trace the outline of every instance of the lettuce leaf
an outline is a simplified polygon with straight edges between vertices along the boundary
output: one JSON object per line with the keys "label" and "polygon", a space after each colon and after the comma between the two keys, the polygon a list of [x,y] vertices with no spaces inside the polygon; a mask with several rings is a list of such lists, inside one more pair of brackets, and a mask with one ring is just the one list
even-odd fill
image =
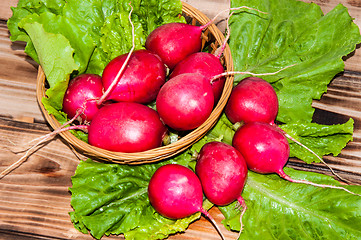
{"label": "lettuce leaf", "polygon": [[85,233],[90,230],[91,235],[98,239],[104,235],[123,233],[129,239],[157,239],[162,238],[174,233],[184,231],[190,223],[199,218],[201,214],[196,214],[184,219],[178,220],[173,220],[165,218],[158,214],[149,203],[147,192],[148,183],[155,170],[161,166],[167,164],[176,163],[187,166],[191,160],[192,155],[190,151],[187,151],[182,154],[167,161],[155,164],[148,164],[136,166],[98,163],[90,160],[80,163],[75,174],[72,178],[72,186],[70,190],[72,194],[71,204],[74,209],[70,214],[73,222],[76,228]]}
{"label": "lettuce leaf", "polygon": [[[34,1],[20,0],[16,8],[12,8],[13,14],[8,23],[12,41],[27,41],[25,52],[41,65],[47,78],[50,87],[46,94],[48,98],[43,101],[48,113],[56,113],[55,115],[60,122],[64,121],[64,114],[60,112],[62,108],[62,100],[70,78],[83,73],[92,73],[101,75],[106,64],[115,57],[129,51],[132,46],[131,26],[128,18],[131,8],[127,0],[116,1],[112,0],[87,0],[83,1],[69,0],[46,0]],[[143,49],[147,33],[160,25],[171,21],[184,22],[185,20],[181,15],[182,4],[179,0],[169,1],[139,1],[131,1],[134,10],[132,16],[132,21],[135,27],[135,49]]]}
{"label": "lettuce leaf", "polygon": [[[358,27],[352,20],[348,13],[347,8],[340,4],[324,16],[318,5],[295,0],[256,0],[252,1],[242,0],[232,0],[232,7],[247,6],[255,8],[269,14],[258,14],[243,12],[232,15],[230,22],[231,35],[229,43],[236,71],[249,71],[255,73],[271,73],[286,67],[292,66],[275,75],[261,76],[272,84],[278,95],[280,106],[277,120],[282,123],[311,122],[314,111],[311,105],[313,99],[320,99],[321,95],[327,90],[327,86],[335,75],[343,71],[344,65],[342,57],[354,51],[357,44],[361,42],[361,37]],[[246,75],[237,75],[235,83],[239,82]]]}
{"label": "lettuce leaf", "polygon": [[38,63],[40,63],[38,59],[36,51],[30,38],[24,29],[18,27],[18,25],[21,20],[34,13],[39,14],[45,12],[50,12],[56,14],[60,13],[66,1],[64,0],[45,0],[41,1],[35,0],[19,0],[17,6],[18,7],[11,7],[13,14],[9,20],[7,21],[7,25],[10,32],[11,33],[10,38],[11,41],[23,41],[28,43],[25,48],[25,52]]}
{"label": "lettuce leaf", "polygon": [[[291,183],[282,179],[275,174],[267,175],[263,175],[249,172],[247,182],[242,195],[246,202],[248,208],[243,218],[244,229],[241,234],[240,239],[321,239],[359,239],[361,232],[361,200],[360,196],[354,195],[338,189],[322,188],[310,186],[311,185]],[[312,182],[323,184],[330,184],[336,186],[342,186],[339,182],[326,175],[301,171],[297,171],[289,168],[285,168],[286,173],[295,179],[305,179]],[[236,202],[219,208],[225,217],[223,223],[229,229],[240,231],[239,212],[235,210]],[[361,194],[361,186],[345,186],[351,191]]]}
{"label": "lettuce leaf", "polygon": [[[312,150],[319,156],[322,156],[332,154],[333,156],[337,156],[350,140],[351,142],[353,138],[354,119],[350,119],[344,124],[326,125],[322,125],[314,123],[310,123],[286,124],[279,126],[291,136],[306,146],[310,146]],[[315,156],[303,147],[294,142],[289,140],[291,150],[290,157],[295,157],[304,161],[307,163],[320,162],[320,160]]]}

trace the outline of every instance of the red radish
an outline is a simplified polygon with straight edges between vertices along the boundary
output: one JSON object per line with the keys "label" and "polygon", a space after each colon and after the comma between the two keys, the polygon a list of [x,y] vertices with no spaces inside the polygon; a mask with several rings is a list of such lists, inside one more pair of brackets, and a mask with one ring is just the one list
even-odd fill
{"label": "red radish", "polygon": [[159,55],[162,60],[168,67],[168,68],[173,69],[177,63],[184,59],[187,56],[193,53],[197,52],[201,50],[201,35],[204,28],[203,26],[195,26],[187,24],[181,23],[169,23],[160,26],[151,32],[146,39],[145,48]]}
{"label": "red radish", "polygon": [[202,207],[203,197],[202,187],[200,181],[194,172],[188,168],[184,166],[176,164],[167,164],[157,169],[151,178],[148,187],[148,191],[149,201],[156,211],[165,217],[173,219],[178,219],[187,217],[195,213],[200,212],[207,216],[215,226],[223,239],[224,238],[216,223],[207,211]]}
{"label": "red radish", "polygon": [[225,143],[219,142],[209,142],[204,145],[197,156],[197,161],[195,171],[201,182],[204,193],[208,200],[214,204],[221,206],[227,205],[236,200],[242,208],[243,210],[241,214],[241,230],[243,229],[242,216],[247,208],[244,200],[241,195],[247,178],[248,169],[247,168],[246,162],[240,152],[233,147]]}
{"label": "red radish", "polygon": [[95,114],[99,108],[96,101],[102,96],[103,92],[103,88],[102,81],[100,76],[95,74],[82,74],[69,81],[69,84],[64,96],[63,103],[63,110],[69,118],[73,118],[75,116],[80,112],[80,117],[83,122],[85,121],[90,122]]}
{"label": "red radish", "polygon": [[160,26],[151,32],[146,39],[145,48],[159,55],[168,68],[172,70],[175,66],[179,62],[189,55],[193,53],[198,52],[201,50],[202,41],[201,37],[202,31],[212,24],[219,15],[225,11],[245,9],[254,10],[265,14],[267,14],[256,9],[251,8],[244,6],[236,8],[232,8],[226,9],[218,13],[213,19],[209,21],[204,25],[200,26],[196,26],[188,24],[182,23],[170,23]]}
{"label": "red radish", "polygon": [[142,104],[130,102],[120,102],[107,105],[101,108],[94,117],[88,129],[89,133],[88,136],[90,144],[97,147],[108,150],[120,152],[138,152],[147,150],[161,146],[163,138],[166,132],[166,128],[160,119],[156,111]]}
{"label": "red radish", "polygon": [[164,123],[175,130],[182,131],[190,130],[198,127],[207,119],[212,111],[214,103],[214,100],[212,88],[208,80],[203,75],[187,73],[175,77],[166,82],[162,87],[156,99],[156,107],[159,114]]}
{"label": "red radish", "polygon": [[241,153],[232,146],[221,142],[209,142],[203,146],[197,157],[197,161],[195,171],[199,178],[200,178],[205,196],[214,204],[223,206],[228,204],[239,198],[240,198],[247,176],[247,171],[248,171],[246,163]]}
{"label": "red radish", "polygon": [[359,195],[352,192],[345,188],[336,186],[319,184],[314,183],[304,180],[297,180],[293,179],[284,172],[283,168],[286,164],[289,158],[290,149],[288,141],[283,132],[276,126],[260,122],[251,122],[245,124],[238,129],[234,135],[232,144],[243,156],[249,169],[255,172],[265,174],[275,173],[286,180],[296,183],[303,183],[319,187],[326,187],[340,189],[355,195]]}
{"label": "red radish", "polygon": [[246,160],[248,168],[253,171],[265,174],[272,173],[276,173],[282,176],[284,175],[283,168],[288,161],[290,149],[288,141],[284,134],[279,131],[278,128],[266,123],[256,122],[250,122],[240,127],[234,135],[232,145],[238,150],[239,150]]}
{"label": "red radish", "polygon": [[273,123],[276,118],[278,111],[279,105],[277,95],[271,84],[264,80],[260,78],[256,77],[249,77],[244,79],[235,86],[232,91],[226,106],[225,109],[225,113],[227,117],[233,124],[238,122],[242,122],[246,123],[251,122],[258,122]]}
{"label": "red radish", "polygon": [[[124,70],[117,84],[108,97],[108,99],[116,101],[128,101],[142,103],[149,103],[155,99],[161,86],[165,83],[166,73],[165,67],[159,56],[146,50],[138,50],[133,52],[129,59],[129,61]],[[105,90],[107,90],[114,80],[128,57],[128,54],[124,54],[115,58],[107,64],[103,72],[102,79]]]}
{"label": "red radish", "polygon": [[[210,81],[213,76],[220,74],[224,72],[224,68],[220,61],[218,57],[210,53],[204,52],[198,52],[190,55],[176,65],[174,69],[170,75],[170,78],[186,73],[198,73],[206,77]],[[222,93],[225,81],[225,77],[221,77],[215,81],[211,83],[216,104]]]}

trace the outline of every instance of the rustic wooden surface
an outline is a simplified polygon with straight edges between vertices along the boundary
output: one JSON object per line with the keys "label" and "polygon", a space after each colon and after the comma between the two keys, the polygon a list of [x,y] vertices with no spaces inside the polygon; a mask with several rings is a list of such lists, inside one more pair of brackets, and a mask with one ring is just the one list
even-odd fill
{"label": "rustic wooden surface", "polygon": [[[85,235],[75,230],[69,218],[68,212],[72,210],[70,206],[70,194],[68,189],[71,185],[70,177],[74,174],[77,165],[82,156],[75,154],[69,146],[58,137],[31,155],[25,163],[0,181],[0,239],[92,239],[89,235]],[[50,132],[51,130],[44,120],[35,97],[36,84],[37,64],[24,54],[24,43],[11,43],[5,21],[11,16],[10,6],[17,5],[17,0],[0,0],[0,7],[0,170],[4,169],[15,161],[23,154],[18,152],[23,149],[30,140]],[[354,141],[349,143],[338,157],[325,156],[325,161],[341,175],[361,185],[361,50],[356,50],[346,61],[345,72],[333,80],[327,93],[322,97],[321,101],[315,101],[313,104],[316,109],[315,117],[319,122],[328,123],[341,123],[352,117],[355,121]],[[170,237],[170,239],[219,239],[218,235],[211,224],[203,218],[190,226],[185,233]],[[355,19],[355,23],[361,26],[361,0],[316,0],[312,2],[319,4],[326,13],[339,3],[344,4]],[[200,9],[210,17],[214,16],[219,10],[227,8],[229,4],[228,0],[206,1],[189,0],[185,1]],[[292,159],[288,165],[297,169],[302,169],[329,174],[331,173],[321,164],[306,165],[299,161]],[[220,212],[214,208],[210,211],[220,226],[222,218]],[[222,229],[228,239],[235,239],[237,234]],[[102,238],[105,239],[122,239],[121,235]]]}

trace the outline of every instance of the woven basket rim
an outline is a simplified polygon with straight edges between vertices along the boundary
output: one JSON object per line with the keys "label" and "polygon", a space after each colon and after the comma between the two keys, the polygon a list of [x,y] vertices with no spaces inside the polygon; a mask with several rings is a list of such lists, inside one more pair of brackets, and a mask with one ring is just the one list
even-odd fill
{"label": "woven basket rim", "polygon": [[[125,164],[138,164],[154,162],[173,156],[183,151],[203,137],[215,124],[220,116],[226,104],[231,92],[233,85],[233,76],[227,76],[221,97],[208,118],[202,125],[187,134],[174,143],[145,151],[132,153],[115,152],[99,148],[82,141],[69,132],[61,132],[60,135],[74,148],[82,154],[92,157],[111,162]],[[57,121],[53,115],[49,115],[42,103],[42,98],[46,97],[45,92],[45,75],[41,66],[39,66],[37,80],[37,86],[36,91],[37,99],[44,116],[53,129],[59,128],[62,125]],[[186,3],[182,2],[182,9],[183,13],[197,20],[202,25],[207,23],[210,19],[197,9]],[[207,29],[219,44],[223,43],[225,39],[221,31],[212,23]],[[227,45],[223,53],[225,65],[227,71],[233,71],[233,63],[229,46]]]}

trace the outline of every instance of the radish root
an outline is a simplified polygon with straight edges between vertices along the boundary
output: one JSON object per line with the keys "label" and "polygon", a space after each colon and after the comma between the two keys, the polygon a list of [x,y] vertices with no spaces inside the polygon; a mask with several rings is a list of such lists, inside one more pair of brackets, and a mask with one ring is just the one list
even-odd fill
{"label": "radish root", "polygon": [[301,183],[311,185],[317,187],[326,188],[324,187],[335,189],[339,189],[347,192],[354,195],[361,196],[361,195],[353,192],[343,187],[331,185],[323,184],[319,184],[307,181],[308,180],[299,180],[293,179],[289,176],[282,170],[277,174],[280,174],[278,175],[288,181],[295,183]]}
{"label": "radish root", "polygon": [[248,75],[256,76],[260,76],[273,75],[277,74],[282,71],[288,68],[295,66],[297,64],[293,64],[288,66],[287,66],[274,72],[270,73],[254,73],[247,71],[244,72],[240,71],[232,71],[226,72],[213,76],[210,82],[212,83],[218,79],[225,76],[240,74],[245,75],[250,74]]}
{"label": "radish root", "polygon": [[209,219],[214,226],[218,232],[222,239],[223,240],[225,240],[225,238],[219,227],[215,221],[209,213],[203,208],[201,208],[200,211],[202,213]]}
{"label": "radish root", "polygon": [[60,128],[55,131],[33,140],[31,141],[39,140],[38,142],[29,148],[28,149],[22,157],[3,171],[0,174],[0,180],[27,160],[30,155],[35,151],[40,148],[43,144],[52,139],[52,137],[53,137],[59,133],[66,131],[78,129],[86,129],[89,127],[86,125],[78,125],[76,126],[72,126],[64,128]]}
{"label": "radish root", "polygon": [[283,131],[285,136],[297,144],[304,148],[320,160],[325,166],[329,168],[332,173],[338,178],[343,181],[347,183],[351,183],[352,182],[346,179],[345,179],[336,173],[321,157],[312,150],[300,142],[298,141],[294,138],[282,130]]}
{"label": "radish root", "polygon": [[240,196],[237,200],[238,201],[237,205],[239,205],[236,207],[242,208],[240,215],[240,228],[239,235],[238,239],[239,239],[242,232],[244,228],[243,220],[241,219],[243,219],[243,215],[244,215],[247,209],[247,207],[244,199]]}
{"label": "radish root", "polygon": [[221,57],[223,53],[225,48],[226,48],[227,43],[230,37],[230,33],[229,22],[230,17],[232,16],[234,12],[232,12],[228,17],[226,23],[226,27],[227,35],[221,47],[216,50],[215,55],[219,60],[220,58]]}
{"label": "radish root", "polygon": [[215,21],[223,12],[228,11],[243,10],[241,9],[253,10],[263,14],[268,14],[268,13],[261,11],[257,9],[246,6],[240,6],[242,7],[231,8],[225,9],[216,14],[209,22],[204,25],[201,26],[201,29],[205,29]]}

